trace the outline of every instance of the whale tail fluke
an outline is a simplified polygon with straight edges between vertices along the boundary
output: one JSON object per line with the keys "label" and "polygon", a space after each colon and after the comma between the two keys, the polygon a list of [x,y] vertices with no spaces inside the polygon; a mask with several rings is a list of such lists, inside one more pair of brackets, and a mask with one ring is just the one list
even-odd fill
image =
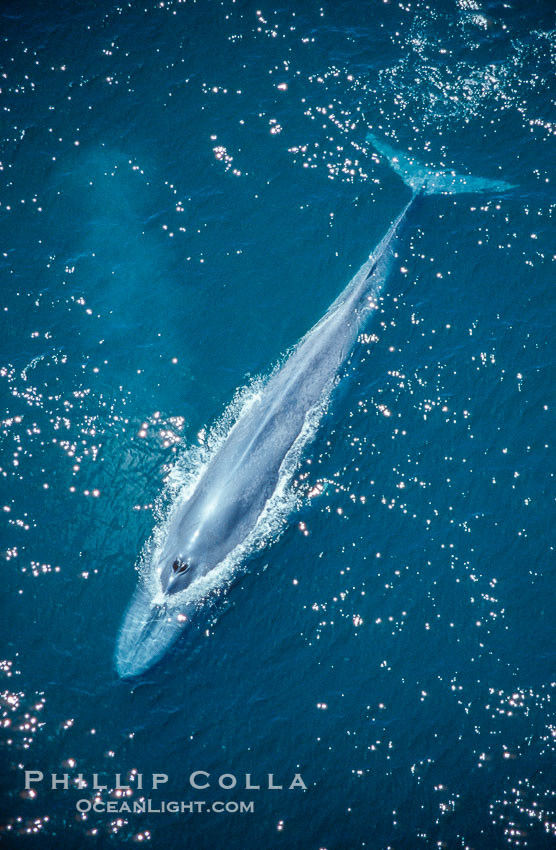
{"label": "whale tail fluke", "polygon": [[395,149],[385,142],[372,134],[368,134],[367,139],[379,153],[385,157],[393,169],[413,192],[422,192],[426,194],[444,194],[488,192],[498,193],[505,192],[515,187],[514,185],[502,180],[496,180],[457,173],[453,170],[438,170],[426,167],[414,157]]}

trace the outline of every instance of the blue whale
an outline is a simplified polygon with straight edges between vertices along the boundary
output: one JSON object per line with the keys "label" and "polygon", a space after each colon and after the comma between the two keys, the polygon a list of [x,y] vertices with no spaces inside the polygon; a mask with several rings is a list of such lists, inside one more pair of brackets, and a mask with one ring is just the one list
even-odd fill
{"label": "blue whale", "polygon": [[140,584],[123,620],[116,647],[115,666],[121,677],[138,675],[157,661],[180,633],[194,611],[182,593],[216,568],[248,538],[255,528],[266,506],[276,490],[284,464],[301,435],[311,413],[327,395],[337,379],[363,327],[375,309],[394,262],[398,245],[408,223],[424,196],[435,193],[488,191],[501,192],[511,188],[507,183],[426,168],[371,135],[367,140],[385,157],[412,191],[410,199],[369,257],[317,324],[303,337],[251,402],[246,406],[198,479],[188,498],[173,511],[165,533],[165,540],[153,554],[150,568],[158,586],[158,592],[154,597],[144,583]]}

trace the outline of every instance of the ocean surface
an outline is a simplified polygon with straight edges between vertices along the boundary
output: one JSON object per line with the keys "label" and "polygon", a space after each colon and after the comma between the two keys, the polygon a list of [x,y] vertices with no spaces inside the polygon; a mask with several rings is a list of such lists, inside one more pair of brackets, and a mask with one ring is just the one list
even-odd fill
{"label": "ocean surface", "polygon": [[[3,2],[1,11],[0,372],[2,630],[0,707],[2,804],[0,843],[7,847],[69,848],[136,846],[206,850],[376,850],[550,848],[556,844],[556,704],[554,511],[555,205],[554,5],[550,2],[461,0],[282,2],[143,0],[128,2]],[[118,630],[138,580],[143,555],[185,480],[252,388],[323,314],[411,197],[407,187],[365,140],[368,132],[432,165],[512,183],[509,193],[425,198],[403,242],[379,310],[365,329],[285,495],[285,510],[266,545],[243,560],[160,663],[135,680],[119,680],[112,663]],[[164,801],[205,802],[205,811],[107,813],[106,802],[146,798],[154,808]],[[113,789],[133,772],[143,774],[144,787],[123,798]],[[188,780],[194,770],[209,773],[209,789],[194,790]],[[25,791],[25,770],[43,771],[44,781]],[[70,789],[50,789],[52,774],[68,774]],[[167,773],[168,782],[151,791],[152,773]],[[236,776],[236,788],[219,788],[221,774]],[[307,787],[287,790],[296,773]],[[268,774],[284,789],[268,791]],[[245,801],[254,811],[232,811]]]}

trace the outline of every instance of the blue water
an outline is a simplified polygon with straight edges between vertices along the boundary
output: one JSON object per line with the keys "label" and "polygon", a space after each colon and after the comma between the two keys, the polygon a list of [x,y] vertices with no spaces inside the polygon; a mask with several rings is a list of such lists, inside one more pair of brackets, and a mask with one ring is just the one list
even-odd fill
{"label": "blue water", "polygon": [[[92,848],[142,843],[164,848],[490,849],[554,847],[556,824],[553,494],[554,278],[554,17],[550,2],[284,2],[277,7],[242,2],[61,3],[3,3],[1,13],[2,163],[0,200],[3,328],[0,342],[2,531],[2,806],[0,839],[7,847]],[[508,195],[433,197],[424,201],[405,241],[378,315],[370,322],[292,485],[302,505],[231,586],[225,587],[162,662],[137,680],[119,681],[111,663],[120,622],[137,583],[141,551],[161,523],[181,475],[239,389],[261,375],[319,319],[410,197],[400,178],[364,142],[369,131],[433,164],[516,184]],[[76,801],[92,798],[92,773],[110,790],[131,771],[169,775],[158,792],[134,790],[131,799],[255,802],[253,813],[77,814]],[[84,775],[88,789],[50,790],[50,774]],[[265,790],[269,772],[286,787],[299,772],[308,790]],[[188,783],[193,770],[210,772],[211,788],[196,792]],[[24,770],[44,772],[32,795],[24,792]],[[224,772],[238,776],[238,788],[222,792],[216,781]],[[246,772],[262,790],[244,790]]]}

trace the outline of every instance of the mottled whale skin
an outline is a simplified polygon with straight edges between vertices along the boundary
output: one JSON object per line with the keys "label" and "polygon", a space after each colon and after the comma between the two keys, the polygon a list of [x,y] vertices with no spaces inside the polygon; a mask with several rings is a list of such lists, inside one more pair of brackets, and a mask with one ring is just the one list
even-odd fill
{"label": "mottled whale skin", "polygon": [[116,669],[122,677],[137,675],[157,661],[179,634],[187,615],[176,617],[174,608],[164,603],[218,566],[254,529],[266,505],[276,490],[282,465],[302,431],[310,413],[323,398],[339,374],[386,283],[407,224],[425,194],[492,190],[501,192],[511,188],[507,183],[428,169],[374,137],[368,137],[375,148],[386,157],[413,193],[411,198],[373,252],[321,319],[294,348],[281,367],[275,371],[257,396],[246,406],[200,477],[186,502],[173,512],[163,546],[156,552],[152,566],[158,576],[162,602],[149,599],[146,589],[140,586],[129,607],[120,630],[115,657]]}

